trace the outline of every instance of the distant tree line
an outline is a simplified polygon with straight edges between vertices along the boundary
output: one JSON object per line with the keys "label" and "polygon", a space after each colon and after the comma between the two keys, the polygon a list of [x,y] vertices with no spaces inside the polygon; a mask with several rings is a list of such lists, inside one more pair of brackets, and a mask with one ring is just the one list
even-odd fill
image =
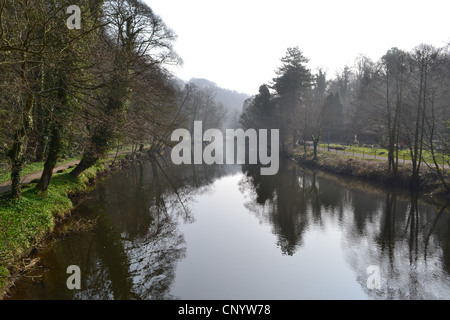
{"label": "distant tree line", "polygon": [[[276,72],[277,76],[269,83],[261,86],[257,95],[246,101],[240,121],[245,128],[256,127],[279,128],[281,132],[280,151],[291,155],[295,148],[302,147],[306,149],[306,143],[312,144],[315,160],[319,143],[325,141],[348,144],[368,144],[383,147],[388,150],[388,171],[395,176],[398,172],[399,162],[399,150],[404,149],[408,150],[412,160],[411,174],[413,186],[418,183],[421,168],[426,165],[434,169],[446,188],[450,189],[442,174],[442,159],[438,159],[437,154],[444,155],[449,154],[450,142],[450,56],[448,48],[437,48],[431,45],[421,44],[408,53],[395,47],[391,49],[376,63],[366,56],[358,56],[353,67],[347,66],[332,79],[328,79],[326,72],[322,68],[314,74],[306,66],[308,60],[297,47],[288,49],[285,57],[281,59],[282,65]],[[423,157],[424,151],[431,152],[433,163],[425,163]]]}

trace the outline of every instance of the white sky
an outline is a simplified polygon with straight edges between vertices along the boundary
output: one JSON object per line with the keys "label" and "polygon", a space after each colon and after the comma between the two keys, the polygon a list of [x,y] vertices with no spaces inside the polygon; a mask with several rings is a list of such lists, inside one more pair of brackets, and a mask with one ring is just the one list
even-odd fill
{"label": "white sky", "polygon": [[450,41],[450,0],[407,1],[395,0],[358,1],[354,0],[216,0],[144,0],[165,22],[179,36],[174,47],[184,61],[184,65],[174,70],[175,74],[183,80],[194,78],[205,78],[223,87],[252,95],[257,93],[260,85],[269,82],[274,76],[274,71],[281,65],[280,60],[285,54],[287,48],[297,46],[310,61],[309,66],[313,72],[319,67],[326,68],[330,78],[347,64],[351,66],[359,54],[364,54],[376,61],[389,49],[394,46],[408,51],[422,43],[430,44],[441,47]]}

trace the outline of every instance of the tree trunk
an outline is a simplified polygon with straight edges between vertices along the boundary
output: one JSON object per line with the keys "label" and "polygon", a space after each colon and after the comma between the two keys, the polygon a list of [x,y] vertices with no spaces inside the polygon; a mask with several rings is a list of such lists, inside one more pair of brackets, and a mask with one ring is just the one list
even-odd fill
{"label": "tree trunk", "polygon": [[317,137],[312,136],[313,148],[313,160],[316,161],[317,161],[317,153],[318,145],[320,141],[321,137],[321,135],[320,135]]}
{"label": "tree trunk", "polygon": [[11,197],[17,199],[21,197],[21,184],[20,180],[24,162],[24,154],[26,135],[26,131],[23,127],[22,129],[17,131],[15,137],[15,141],[13,145],[8,154],[11,162]]}
{"label": "tree trunk", "polygon": [[48,155],[44,166],[44,170],[38,183],[36,187],[41,191],[44,192],[47,190],[53,175],[53,171],[56,166],[60,154],[61,148],[61,129],[59,125],[55,125],[52,130],[52,135],[50,143]]}
{"label": "tree trunk", "polygon": [[21,196],[21,178],[22,164],[20,161],[16,161],[12,164],[11,175],[11,197],[15,199],[19,199]]}
{"label": "tree trunk", "polygon": [[114,139],[114,134],[111,128],[109,128],[107,122],[98,127],[91,138],[91,144],[90,149],[85,151],[79,164],[70,172],[70,176],[77,177],[83,172],[92,166],[102,157],[106,156],[108,149],[109,142]]}
{"label": "tree trunk", "polygon": [[80,162],[69,174],[71,176],[77,178],[82,173],[89,168],[95,164],[99,158],[100,157],[95,155],[90,151],[86,151],[83,155],[83,156]]}
{"label": "tree trunk", "polygon": [[15,135],[15,141],[12,146],[8,153],[11,163],[11,197],[17,199],[21,197],[21,187],[20,178],[23,167],[25,160],[25,151],[27,143],[27,134],[32,122],[32,118],[33,98],[31,94],[27,94],[23,111],[22,120],[22,128],[18,130]]}
{"label": "tree trunk", "polygon": [[314,143],[313,154],[314,152],[313,159],[315,161],[317,161],[317,144],[315,141]]}
{"label": "tree trunk", "polygon": [[40,162],[44,161],[48,146],[49,134],[50,136],[49,128],[49,124],[48,117],[47,113],[44,108],[37,103],[36,109],[37,118],[36,131],[40,133],[36,142],[35,161]]}

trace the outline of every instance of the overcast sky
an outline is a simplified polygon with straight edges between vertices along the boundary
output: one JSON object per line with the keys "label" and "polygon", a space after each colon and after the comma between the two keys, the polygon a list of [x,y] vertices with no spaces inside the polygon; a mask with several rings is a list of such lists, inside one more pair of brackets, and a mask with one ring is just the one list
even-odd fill
{"label": "overcast sky", "polygon": [[260,0],[144,0],[165,22],[179,36],[174,47],[184,61],[184,65],[173,72],[184,81],[193,78],[205,78],[214,82],[223,87],[252,95],[258,92],[259,85],[270,81],[274,76],[274,71],[281,65],[280,60],[285,54],[287,48],[297,46],[310,61],[309,66],[313,73],[319,66],[327,69],[330,78],[347,64],[351,66],[359,54],[364,54],[377,61],[387,50],[394,46],[408,51],[417,45],[425,43],[441,47],[450,41],[450,0],[407,1],[395,0],[358,1],[354,0],[276,0],[272,1]]}

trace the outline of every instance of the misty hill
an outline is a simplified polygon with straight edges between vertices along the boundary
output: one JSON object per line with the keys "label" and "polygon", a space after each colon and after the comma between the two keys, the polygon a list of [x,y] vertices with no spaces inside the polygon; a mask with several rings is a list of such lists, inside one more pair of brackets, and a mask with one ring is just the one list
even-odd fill
{"label": "misty hill", "polygon": [[250,96],[246,94],[237,92],[237,91],[226,89],[220,87],[215,83],[206,79],[196,78],[192,78],[189,82],[201,88],[214,88],[216,95],[216,102],[222,104],[228,112],[230,114],[235,113],[232,111],[242,112],[243,106],[246,99],[250,98]]}

